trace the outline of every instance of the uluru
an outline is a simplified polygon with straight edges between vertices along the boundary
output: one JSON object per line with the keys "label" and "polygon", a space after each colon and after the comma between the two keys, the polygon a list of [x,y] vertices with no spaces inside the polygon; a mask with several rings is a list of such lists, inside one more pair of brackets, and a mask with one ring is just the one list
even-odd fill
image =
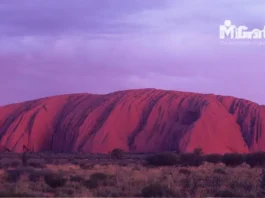
{"label": "uluru", "polygon": [[204,94],[154,89],[137,89],[131,90],[119,91],[103,95],[95,94],[73,94],[53,96],[20,103],[12,104],[0,107],[0,143],[2,148],[7,148],[14,152],[23,152],[23,144],[31,151],[38,152],[42,151],[65,152],[80,152],[107,153],[115,148],[120,148],[128,152],[152,152],[167,151],[190,152],[197,148],[201,148],[204,153],[224,153],[235,152],[244,153],[260,151],[265,151],[265,140],[264,136],[265,128],[265,107],[244,99],[239,99],[234,97],[209,94]]}

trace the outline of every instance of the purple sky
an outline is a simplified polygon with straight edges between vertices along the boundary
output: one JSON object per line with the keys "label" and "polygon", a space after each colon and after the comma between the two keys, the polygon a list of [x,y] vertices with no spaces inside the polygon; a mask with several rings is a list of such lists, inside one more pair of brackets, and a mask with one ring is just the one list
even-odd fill
{"label": "purple sky", "polygon": [[106,93],[122,89],[141,88],[156,88],[219,94],[245,98],[265,105],[265,94],[263,90],[265,86],[265,46],[251,44],[247,45],[220,45],[219,34],[219,25],[223,24],[225,19],[230,19],[233,24],[262,29],[265,25],[265,4],[263,0],[100,0],[0,0],[0,105],[53,95],[68,93],[86,92],[95,93]]}

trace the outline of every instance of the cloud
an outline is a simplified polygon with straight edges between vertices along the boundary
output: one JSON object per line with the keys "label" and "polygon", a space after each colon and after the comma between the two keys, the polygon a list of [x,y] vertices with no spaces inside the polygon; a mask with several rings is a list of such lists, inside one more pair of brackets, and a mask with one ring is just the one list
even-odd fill
{"label": "cloud", "polygon": [[0,98],[0,105],[12,102],[65,93],[82,92],[105,93],[121,89],[151,87],[202,92],[209,92],[227,94],[244,97],[261,102],[265,102],[259,93],[265,83],[263,79],[264,67],[264,47],[253,45],[234,45],[221,46],[218,37],[219,25],[223,23],[225,19],[230,19],[235,24],[248,26],[252,28],[264,26],[265,16],[263,11],[265,4],[261,1],[239,0],[220,0],[216,1],[204,0],[185,1],[157,0],[137,0],[131,1],[117,0],[113,1],[89,0],[59,0],[55,1],[47,0],[15,0],[11,1],[3,0],[0,3],[0,60],[1,64],[0,83],[0,92],[7,97]]}
{"label": "cloud", "polygon": [[144,1],[135,0],[131,2],[127,2],[119,0],[115,1],[103,1],[85,0],[70,1],[72,0],[60,0],[56,1],[46,0],[37,0],[33,2],[28,0],[22,0],[18,1],[14,0],[12,3],[3,2],[0,3],[0,13],[1,25],[0,34],[4,35],[21,36],[29,35],[40,36],[52,36],[66,34],[81,34],[85,33],[94,35],[101,34],[113,34],[118,33],[118,34],[135,32],[133,30],[140,27],[118,20],[129,13],[134,13],[147,8],[164,5],[160,1],[154,0],[151,2],[150,0]]}
{"label": "cloud", "polygon": [[201,76],[182,76],[164,75],[160,73],[156,73],[150,72],[151,73],[147,73],[147,75],[142,77],[136,76],[130,76],[127,80],[127,88],[139,87],[141,88],[152,87],[171,90],[177,89],[179,90],[185,88],[189,88],[185,90],[187,91],[197,91],[193,89],[198,85],[198,84],[203,85],[203,84],[212,83],[210,79],[206,79]]}

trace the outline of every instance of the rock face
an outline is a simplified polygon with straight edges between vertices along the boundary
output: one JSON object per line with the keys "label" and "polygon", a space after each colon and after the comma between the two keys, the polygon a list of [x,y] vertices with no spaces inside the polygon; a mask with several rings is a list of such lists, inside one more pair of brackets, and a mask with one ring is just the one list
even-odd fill
{"label": "rock face", "polygon": [[56,96],[0,107],[0,149],[7,148],[16,152],[23,152],[23,144],[32,151],[79,152],[87,152],[106,153],[117,147],[126,151],[149,152],[176,150],[183,152],[189,152],[198,147],[202,148],[204,153],[248,152],[265,151],[265,107],[249,101],[232,97],[193,93],[150,89],[142,89],[138,90],[120,91],[105,95],[81,94],[75,94]]}

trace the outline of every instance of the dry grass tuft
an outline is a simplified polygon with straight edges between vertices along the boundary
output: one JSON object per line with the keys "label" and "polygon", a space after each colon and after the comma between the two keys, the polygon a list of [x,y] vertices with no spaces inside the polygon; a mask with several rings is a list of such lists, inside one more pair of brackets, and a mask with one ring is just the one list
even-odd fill
{"label": "dry grass tuft", "polygon": [[[72,156],[67,159],[67,154],[61,154],[62,160],[54,156],[50,156],[51,160],[47,160],[51,154],[44,154],[40,157],[29,156],[27,163],[22,167],[21,156],[13,154],[9,156],[6,154],[1,158],[0,165],[0,196],[11,197],[9,196],[22,197],[52,197],[56,196],[61,197],[213,197],[217,196],[222,197],[264,197],[265,193],[265,174],[260,165],[264,162],[260,160],[257,167],[253,166],[253,158],[256,159],[256,155],[248,158],[251,162],[251,166],[243,162],[239,156],[234,156],[237,160],[237,167],[231,159],[231,156],[226,156],[226,160],[227,166],[220,162],[220,155],[213,155],[207,158],[209,160],[201,165],[199,157],[194,161],[189,154],[181,157],[186,160],[184,164],[175,164],[180,161],[174,159],[175,155],[165,154],[157,156],[151,160],[156,164],[152,166],[144,164],[144,160],[138,156],[139,160],[130,159],[124,154],[122,160],[115,160],[102,158],[103,163],[93,160],[86,159],[81,156],[77,159]],[[156,162],[159,157],[164,159],[164,165]],[[188,162],[194,164],[194,166],[187,166]]]}

